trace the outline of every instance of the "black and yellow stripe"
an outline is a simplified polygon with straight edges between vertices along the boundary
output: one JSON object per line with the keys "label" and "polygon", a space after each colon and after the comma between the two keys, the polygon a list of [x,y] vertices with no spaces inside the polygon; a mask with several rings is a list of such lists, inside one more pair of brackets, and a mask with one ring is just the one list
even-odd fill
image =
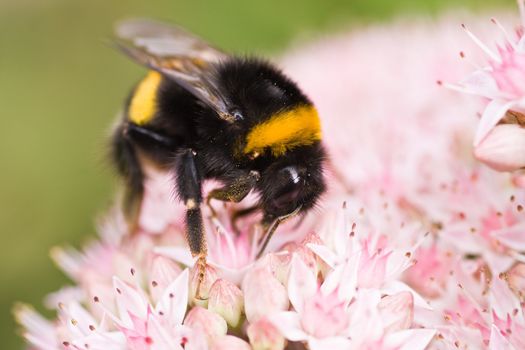
{"label": "black and yellow stripe", "polygon": [[128,113],[129,120],[138,125],[145,125],[154,117],[158,110],[158,89],[162,81],[162,75],[155,71],[150,71],[142,81],[137,86],[130,101]]}
{"label": "black and yellow stripe", "polygon": [[310,145],[321,140],[321,126],[319,116],[317,110],[311,105],[302,105],[286,111],[278,113],[267,120],[253,127],[247,135],[243,154],[252,154],[263,153],[265,148],[269,148],[274,156],[279,156],[296,147]]}

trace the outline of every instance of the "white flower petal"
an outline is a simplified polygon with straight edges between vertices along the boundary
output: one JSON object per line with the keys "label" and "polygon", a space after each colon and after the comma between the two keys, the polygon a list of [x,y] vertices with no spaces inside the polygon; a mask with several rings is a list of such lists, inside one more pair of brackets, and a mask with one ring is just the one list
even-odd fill
{"label": "white flower petal", "polygon": [[87,335],[91,332],[89,327],[98,323],[89,312],[81,305],[77,302],[73,301],[75,302],[70,302],[67,306],[63,306],[59,311],[59,314],[66,318],[65,323],[68,328],[70,332],[78,337],[82,337]]}
{"label": "white flower petal", "polygon": [[113,278],[113,285],[116,291],[116,299],[120,318],[122,321],[124,326],[129,327],[133,327],[133,323],[128,313],[130,313],[142,319],[146,318],[148,305],[149,305],[144,295],[115,276]]}
{"label": "white flower petal", "polygon": [[180,332],[177,326],[172,327],[168,331],[168,328],[163,326],[155,316],[151,316],[149,320],[148,329],[148,334],[155,340],[154,345],[150,350],[162,350],[166,349],[181,350],[183,349],[179,342],[176,342],[180,336]]}
{"label": "white flower petal", "polygon": [[57,307],[60,303],[64,304],[68,304],[71,302],[80,302],[86,299],[86,293],[82,288],[78,287],[64,287],[59,290],[55,292],[48,294],[45,299],[45,304],[49,309],[53,309]]}
{"label": "white flower petal", "polygon": [[469,92],[477,95],[492,99],[496,97],[500,94],[499,89],[495,80],[490,73],[486,70],[477,70],[468,76],[465,80],[461,81],[461,85]]}
{"label": "white flower petal", "polygon": [[153,250],[154,253],[170,258],[188,267],[193,267],[195,260],[191,255],[190,251],[184,246],[174,246],[172,247],[155,247]]}
{"label": "white flower petal", "polygon": [[520,301],[514,295],[510,289],[505,281],[499,278],[494,278],[492,282],[491,281],[491,286],[489,298],[492,309],[500,319],[506,319],[507,315],[511,315],[513,312],[513,310],[521,310]]}
{"label": "white flower petal", "polygon": [[333,337],[318,339],[310,337],[308,341],[309,349],[312,350],[346,350],[350,348],[352,344],[348,338],[340,337]]}
{"label": "white flower petal", "polygon": [[291,263],[290,276],[288,282],[288,293],[290,301],[297,312],[301,313],[302,311],[305,299],[309,298],[315,294],[317,290],[317,281],[311,270],[305,264],[302,259],[295,255],[294,255]]}
{"label": "white flower petal", "polygon": [[410,287],[404,283],[399,281],[390,281],[381,289],[383,293],[389,294],[391,295],[399,293],[405,291],[412,292],[414,299],[414,306],[429,310],[434,310],[425,300],[422,296]]}
{"label": "white flower petal", "polygon": [[480,120],[476,133],[474,140],[474,146],[477,146],[497,124],[502,118],[508,110],[512,107],[517,104],[517,101],[510,101],[510,102],[503,100],[495,99],[490,102],[486,107]]}
{"label": "white flower petal", "polygon": [[280,331],[285,338],[292,341],[304,341],[308,339],[308,335],[303,331],[300,325],[300,318],[298,313],[289,311],[287,312],[282,312],[275,314],[270,317],[270,322],[272,322],[276,328]]}
{"label": "white flower petal", "polygon": [[54,325],[39,314],[31,307],[24,304],[16,304],[14,310],[14,315],[18,323],[25,328],[23,335],[25,339],[39,349],[46,350],[57,350],[58,342]]}
{"label": "white flower petal", "polygon": [[232,268],[226,267],[222,265],[214,263],[213,261],[209,261],[209,265],[215,268],[219,277],[226,279],[236,284],[241,284],[242,281],[247,272],[255,265],[251,263],[241,268]]}
{"label": "white flower petal", "polygon": [[385,338],[385,345],[395,348],[399,350],[421,350],[425,349],[435,335],[436,330],[430,329],[410,329],[390,334]]}
{"label": "white flower petal", "polygon": [[492,325],[489,345],[489,349],[492,350],[515,350],[515,349],[501,333],[499,329],[494,325]]}
{"label": "white flower petal", "polygon": [[155,308],[155,313],[158,314],[162,311],[167,319],[169,319],[172,325],[178,325],[182,324],[188,303],[188,298],[189,274],[188,269],[185,269],[165,290],[161,298]]}
{"label": "white flower petal", "polygon": [[328,295],[338,288],[341,281],[342,275],[345,268],[345,265],[342,264],[337,266],[336,265],[335,269],[330,272],[326,277],[323,283],[320,288],[321,292],[325,295]]}
{"label": "white flower petal", "polygon": [[327,264],[333,269],[337,261],[337,255],[334,253],[327,247],[326,246],[317,244],[310,243],[306,246],[311,250],[318,256]]}
{"label": "white flower petal", "polygon": [[520,39],[517,45],[517,51],[521,53],[525,53],[525,35],[523,35]]}
{"label": "white flower petal", "polygon": [[70,247],[55,247],[50,250],[50,255],[54,262],[72,279],[76,281],[81,274],[82,266],[84,262],[84,258],[82,254],[77,249]]}
{"label": "white flower petal", "polygon": [[[517,251],[525,251],[525,222],[522,222],[511,227],[498,230],[492,231],[492,236],[505,245]],[[525,149],[523,152],[525,153]]]}
{"label": "white flower petal", "polygon": [[[128,349],[126,339],[123,333],[116,331],[112,332],[92,332],[88,335],[84,337],[73,340],[72,343],[74,347],[79,349],[94,350],[104,350],[108,349],[117,350],[124,350]],[[84,346],[88,343],[88,347]]]}
{"label": "white flower petal", "polygon": [[338,290],[338,296],[340,299],[348,302],[352,299],[356,292],[358,282],[359,264],[361,257],[361,252],[354,253],[352,256],[343,267],[340,283]]}

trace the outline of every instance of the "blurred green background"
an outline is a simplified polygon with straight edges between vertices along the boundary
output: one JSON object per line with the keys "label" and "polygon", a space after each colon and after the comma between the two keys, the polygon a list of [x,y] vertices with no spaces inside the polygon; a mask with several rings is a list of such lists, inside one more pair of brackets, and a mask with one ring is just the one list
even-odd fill
{"label": "blurred green background", "polygon": [[115,181],[104,159],[107,131],[132,84],[141,76],[142,70],[104,45],[102,40],[110,35],[113,21],[128,16],[144,16],[170,20],[179,23],[224,48],[241,52],[278,53],[296,38],[316,37],[321,32],[386,20],[398,14],[424,14],[433,16],[447,8],[465,8],[478,11],[482,7],[512,7],[515,0],[396,0],[301,0],[227,1],[205,0],[119,1],[97,0],[88,1],[68,0],[0,0],[0,175],[0,287],[0,336],[2,349],[21,349],[23,343],[15,334],[15,327],[10,311],[15,300],[31,303],[41,309],[42,297],[65,283],[66,279],[52,264],[47,251],[53,246],[68,243],[78,245],[94,234],[94,217],[108,207],[112,197]]}

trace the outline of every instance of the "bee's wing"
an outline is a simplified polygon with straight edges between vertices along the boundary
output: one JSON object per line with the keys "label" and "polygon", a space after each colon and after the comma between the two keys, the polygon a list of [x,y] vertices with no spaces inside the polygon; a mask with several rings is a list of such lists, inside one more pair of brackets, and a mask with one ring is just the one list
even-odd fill
{"label": "bee's wing", "polygon": [[219,50],[212,47],[198,37],[176,26],[146,19],[132,19],[118,23],[116,27],[116,38],[113,43],[123,52],[139,63],[160,72],[173,80],[216,111],[220,117],[230,122],[235,121],[227,109],[226,100],[212,78],[211,64],[227,58],[228,55]]}

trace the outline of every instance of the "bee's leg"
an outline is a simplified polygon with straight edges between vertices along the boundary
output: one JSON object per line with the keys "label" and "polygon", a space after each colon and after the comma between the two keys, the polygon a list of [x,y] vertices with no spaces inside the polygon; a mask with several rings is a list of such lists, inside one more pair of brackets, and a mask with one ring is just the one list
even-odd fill
{"label": "bee's leg", "polygon": [[261,238],[260,242],[263,242],[259,249],[259,251],[256,257],[257,259],[261,257],[265,250],[270,240],[280,224],[290,218],[298,214],[302,206],[299,206],[292,212],[286,215],[280,216],[272,220],[269,216],[264,218],[262,223],[263,229],[265,232]]}
{"label": "bee's leg", "polygon": [[235,178],[232,182],[221,188],[215,189],[210,192],[207,197],[206,204],[210,209],[213,216],[216,216],[216,212],[211,205],[211,200],[214,199],[218,200],[238,203],[247,196],[249,192],[253,189],[256,183],[260,179],[260,174],[256,171],[253,170],[247,173],[243,173],[239,176]]}
{"label": "bee's leg", "polygon": [[134,232],[137,228],[140,214],[140,209],[144,190],[143,186],[144,176],[138,156],[132,141],[126,131],[125,125],[121,125],[114,131],[111,141],[111,155],[119,173],[125,180],[125,190],[123,204],[123,211],[129,226],[130,232]]}
{"label": "bee's leg", "polygon": [[145,177],[139,155],[139,152],[146,152],[150,158],[154,159],[157,163],[170,163],[174,148],[175,150],[180,142],[175,138],[167,136],[155,131],[151,130],[146,127],[136,125],[130,122],[124,122],[115,130],[112,140],[112,156],[119,172],[126,179],[126,188],[124,200],[124,212],[129,224],[131,232],[135,232],[138,227],[138,222],[140,215],[140,210],[144,193],[144,183]]}
{"label": "bee's leg", "polygon": [[197,257],[198,283],[196,294],[196,298],[202,299],[200,293],[200,287],[205,277],[207,250],[206,239],[203,224],[203,220],[200,205],[202,203],[201,184],[201,177],[199,169],[196,162],[196,154],[192,149],[187,149],[177,153],[176,158],[176,166],[175,170],[177,190],[180,198],[186,204],[186,224],[187,240],[193,257]]}

